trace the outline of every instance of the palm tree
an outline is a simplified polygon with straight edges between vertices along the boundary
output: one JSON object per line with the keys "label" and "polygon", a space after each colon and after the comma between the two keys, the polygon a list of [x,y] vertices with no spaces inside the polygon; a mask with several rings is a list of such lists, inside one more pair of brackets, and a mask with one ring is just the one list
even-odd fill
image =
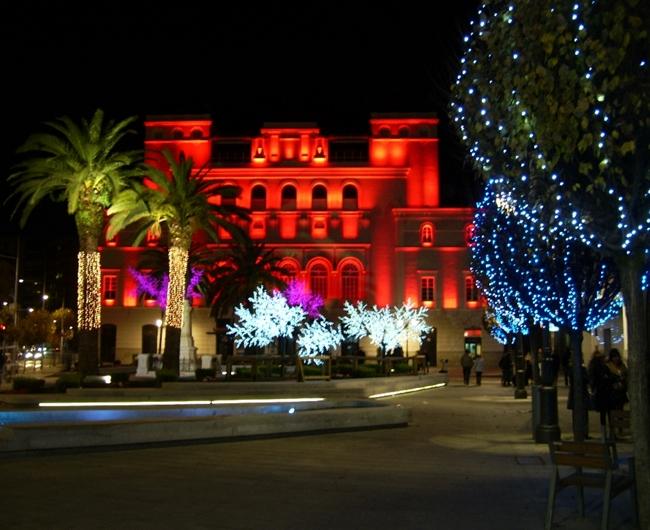
{"label": "palm tree", "polygon": [[240,188],[207,180],[207,172],[204,167],[194,172],[194,164],[191,158],[186,159],[182,153],[177,161],[169,151],[163,151],[164,156],[169,166],[169,175],[156,167],[148,166],[147,175],[149,182],[132,184],[131,188],[122,191],[108,211],[110,217],[107,237],[112,237],[130,224],[137,223],[139,227],[134,243],[138,244],[149,231],[159,238],[163,225],[166,229],[168,238],[169,281],[167,297],[165,342],[163,360],[164,368],[179,373],[180,338],[182,323],[188,255],[193,235],[203,229],[212,239],[217,240],[216,227],[221,227],[237,238],[241,232],[232,218],[248,219],[245,209],[236,206],[215,204],[209,200],[218,195],[231,198],[240,194]]}
{"label": "palm tree", "polygon": [[240,303],[245,303],[259,285],[264,285],[268,288],[276,287],[281,289],[287,286],[283,278],[288,273],[284,268],[279,266],[281,258],[275,254],[273,250],[266,250],[263,244],[246,240],[242,245],[234,245],[227,249],[219,250],[215,253],[211,254],[209,259],[202,258],[203,262],[214,264],[206,268],[206,273],[201,284],[202,291],[211,307],[211,315],[215,320],[228,314],[233,307]]}
{"label": "palm tree", "polygon": [[30,136],[17,152],[29,156],[17,165],[8,180],[16,187],[9,198],[18,197],[15,213],[22,208],[21,223],[23,227],[34,207],[45,197],[58,202],[67,202],[67,213],[74,216],[79,239],[77,301],[77,316],[79,336],[79,370],[81,374],[97,373],[99,357],[98,342],[101,317],[101,273],[98,246],[104,223],[105,210],[130,179],[141,174],[140,151],[117,151],[117,145],[131,131],[128,127],[137,117],[131,117],[118,122],[104,122],[104,112],[98,108],[89,121],[82,119],[79,125],[66,116],[44,124],[51,130]]}

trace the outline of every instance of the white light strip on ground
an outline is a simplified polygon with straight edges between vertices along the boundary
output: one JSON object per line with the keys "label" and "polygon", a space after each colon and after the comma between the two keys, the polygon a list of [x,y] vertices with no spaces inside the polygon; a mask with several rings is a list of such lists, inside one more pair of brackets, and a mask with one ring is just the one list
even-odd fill
{"label": "white light strip on ground", "polygon": [[319,397],[311,398],[289,398],[267,399],[244,399],[222,400],[197,400],[175,401],[127,401],[105,402],[43,402],[39,403],[39,407],[53,408],[62,407],[110,407],[108,406],[128,407],[178,406],[191,405],[218,405],[241,404],[265,404],[288,403],[313,402],[324,401],[325,398]]}
{"label": "white light strip on ground", "polygon": [[104,402],[43,402],[39,403],[39,407],[57,408],[60,407],[110,407],[114,406],[131,407],[175,406],[182,405],[211,405],[211,400],[193,400],[191,401],[126,401]]}
{"label": "white light strip on ground", "polygon": [[267,399],[248,399],[226,400],[212,400],[210,403],[214,405],[219,404],[264,404],[287,403],[310,402],[316,402],[323,401],[326,399],[318,396],[313,398],[289,398]]}
{"label": "white light strip on ground", "polygon": [[402,390],[390,392],[381,393],[368,396],[371,399],[375,399],[387,397],[393,397],[398,395],[416,392],[430,389],[442,387],[446,386],[446,383],[439,383],[437,384],[420,387]]}

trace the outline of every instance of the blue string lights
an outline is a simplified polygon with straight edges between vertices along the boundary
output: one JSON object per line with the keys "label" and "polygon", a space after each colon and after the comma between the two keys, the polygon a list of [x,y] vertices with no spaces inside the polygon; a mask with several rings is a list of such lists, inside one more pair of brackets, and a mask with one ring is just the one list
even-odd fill
{"label": "blue string lights", "polygon": [[484,197],[478,206],[474,221],[475,227],[472,250],[472,271],[487,300],[497,326],[490,332],[502,343],[507,335],[520,333],[527,334],[531,324],[550,324],[567,329],[582,331],[595,328],[616,315],[621,308],[620,286],[615,268],[610,260],[601,258],[575,238],[556,238],[546,233],[544,220],[545,210],[542,206],[532,207],[508,187],[508,180],[494,177],[487,182]]}
{"label": "blue string lights", "polygon": [[648,167],[648,147],[650,95],[647,55],[650,48],[647,26],[649,7],[642,1],[632,11],[619,3],[592,0],[524,2],[493,0],[482,4],[464,40],[466,46],[454,87],[450,114],[478,170],[487,178],[499,173],[532,205],[545,204],[554,214],[547,217],[547,230],[556,237],[572,236],[603,254],[639,260],[643,263],[638,280],[642,290],[648,290],[650,274],[650,173]]}

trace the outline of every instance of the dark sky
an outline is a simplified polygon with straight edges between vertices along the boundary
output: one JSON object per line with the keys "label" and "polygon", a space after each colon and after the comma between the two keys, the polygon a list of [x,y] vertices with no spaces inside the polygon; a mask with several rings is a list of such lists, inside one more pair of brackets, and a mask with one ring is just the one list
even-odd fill
{"label": "dark sky", "polygon": [[[15,160],[14,151],[44,121],[65,114],[77,119],[103,107],[108,117],[119,119],[136,114],[142,119],[147,114],[211,113],[217,133],[254,135],[265,121],[315,121],[327,132],[367,132],[370,112],[437,112],[441,119],[441,145],[442,199],[446,205],[473,204],[471,173],[463,163],[464,153],[445,121],[449,87],[456,72],[463,34],[476,9],[476,0],[459,0],[444,3],[399,1],[380,8],[379,2],[264,2],[174,1],[121,2],[45,2],[3,3],[0,9],[0,37],[2,44],[3,141],[0,148],[0,195],[8,194],[3,182]],[[38,207],[22,234],[27,266],[31,263],[38,277],[43,268],[58,269],[51,261],[76,249],[75,228],[62,205]],[[15,223],[8,222],[9,206],[0,207],[0,253],[10,255],[15,247]]]}
{"label": "dark sky", "polygon": [[[5,131],[16,133],[3,146],[2,164],[10,163],[14,148],[44,120],[63,114],[74,116],[87,115],[100,106],[112,117],[180,112],[212,114],[217,132],[254,134],[264,121],[317,121],[325,131],[366,131],[369,112],[434,111],[445,119],[448,88],[457,68],[461,36],[475,10],[476,1],[434,2],[389,2],[387,7],[378,7],[379,2],[266,2],[260,6],[239,2],[89,2],[80,8],[61,2],[22,2],[19,7],[2,7],[3,70],[5,101]],[[449,143],[444,126],[442,150],[446,159],[463,156]],[[463,193],[450,192],[452,201],[457,203]]]}

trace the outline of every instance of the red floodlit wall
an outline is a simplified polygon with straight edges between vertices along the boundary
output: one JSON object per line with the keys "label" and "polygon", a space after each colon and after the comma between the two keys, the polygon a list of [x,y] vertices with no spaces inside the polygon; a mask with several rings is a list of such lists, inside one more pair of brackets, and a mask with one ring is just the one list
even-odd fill
{"label": "red floodlit wall", "polygon": [[146,135],[145,142],[145,158],[147,162],[163,170],[167,169],[164,159],[161,154],[165,150],[170,151],[177,159],[181,152],[188,158],[192,158],[197,168],[202,166],[209,162],[211,155],[211,129],[212,121],[205,119],[179,119],[177,120],[145,120]]}
{"label": "red floodlit wall", "polygon": [[466,253],[466,249],[462,247],[447,247],[439,249],[441,251],[440,258],[442,264],[440,274],[442,289],[442,307],[445,309],[457,309],[459,306],[459,273],[465,264]]}

